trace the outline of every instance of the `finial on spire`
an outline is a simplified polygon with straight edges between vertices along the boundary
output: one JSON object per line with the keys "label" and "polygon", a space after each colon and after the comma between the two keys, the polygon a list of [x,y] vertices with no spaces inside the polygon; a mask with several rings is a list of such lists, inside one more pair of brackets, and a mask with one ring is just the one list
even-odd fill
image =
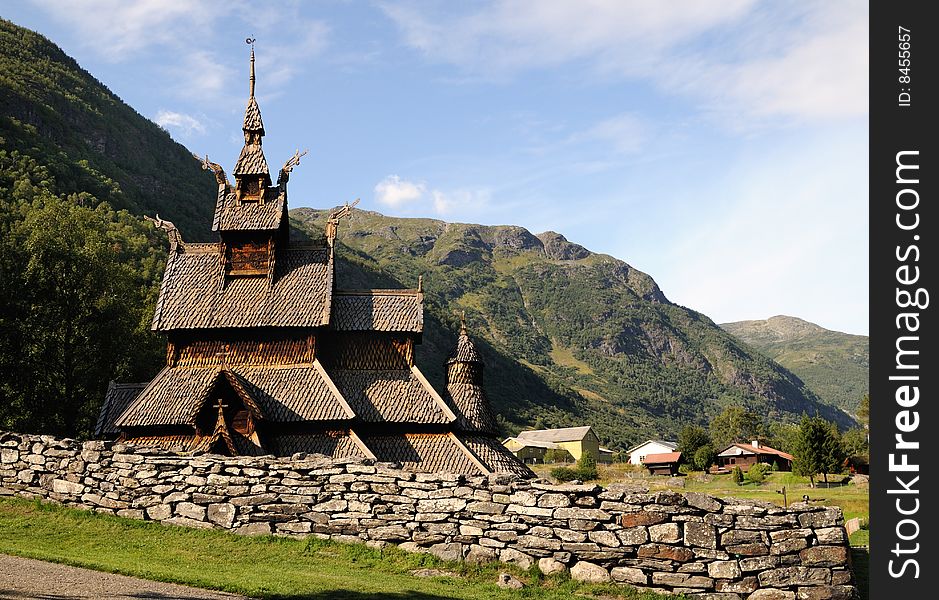
{"label": "finial on spire", "polygon": [[465,316],[465,310],[461,311],[460,319],[461,323],[460,328],[460,335],[467,335],[466,321]]}
{"label": "finial on spire", "polygon": [[251,46],[250,61],[249,95],[249,97],[254,97],[255,93],[255,63],[254,44],[256,39],[252,37],[249,37],[244,41]]}

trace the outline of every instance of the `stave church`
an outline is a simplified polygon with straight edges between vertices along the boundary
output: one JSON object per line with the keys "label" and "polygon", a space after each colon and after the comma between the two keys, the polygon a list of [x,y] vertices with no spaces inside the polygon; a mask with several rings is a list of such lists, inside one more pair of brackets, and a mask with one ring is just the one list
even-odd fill
{"label": "stave church", "polygon": [[298,153],[282,166],[274,183],[261,145],[265,132],[255,93],[254,52],[251,48],[249,98],[243,122],[244,144],[229,181],[221,167],[203,158],[203,167],[213,171],[219,186],[211,230],[219,235],[216,243],[186,243],[171,222],[151,219],[168,233],[170,250],[152,323],[167,339],[166,364],[150,383],[110,383],[97,423],[96,436],[189,453],[292,456],[297,453],[316,453],[335,458],[354,457],[396,463],[415,471],[485,474],[506,472],[531,478],[532,472],[498,441],[498,427],[483,388],[483,362],[464,324],[447,365],[447,389],[437,392],[415,365],[414,355],[423,331],[423,289],[343,289],[337,286],[334,264],[339,221],[353,209],[348,205],[330,214],[322,241],[291,240],[288,215],[287,182],[302,155]]}

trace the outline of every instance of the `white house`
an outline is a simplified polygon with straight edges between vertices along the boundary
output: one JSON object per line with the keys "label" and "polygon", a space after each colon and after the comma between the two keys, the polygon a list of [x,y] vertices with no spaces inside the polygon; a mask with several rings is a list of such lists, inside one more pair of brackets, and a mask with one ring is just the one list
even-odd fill
{"label": "white house", "polygon": [[672,453],[676,451],[678,444],[674,442],[659,440],[648,440],[629,449],[627,453],[629,456],[629,463],[635,465],[642,465],[644,457],[648,455]]}

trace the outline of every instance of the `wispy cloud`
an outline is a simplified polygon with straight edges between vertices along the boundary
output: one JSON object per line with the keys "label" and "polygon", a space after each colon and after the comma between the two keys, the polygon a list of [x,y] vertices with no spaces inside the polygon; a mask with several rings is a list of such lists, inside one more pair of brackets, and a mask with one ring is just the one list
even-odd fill
{"label": "wispy cloud", "polygon": [[[405,43],[424,54],[428,60],[452,63],[477,76],[508,77],[523,70],[552,68],[564,64],[584,65],[594,77],[644,78],[668,92],[687,95],[697,101],[701,110],[721,115],[725,120],[781,118],[801,120],[864,116],[867,112],[868,79],[867,10],[831,2],[783,3],[760,3],[750,0],[648,2],[643,0],[590,0],[583,2],[528,2],[521,0],[493,1],[471,12],[455,14],[448,3],[439,12],[409,4],[383,5],[383,10],[397,26]],[[739,27],[746,18],[747,28]]]}
{"label": "wispy cloud", "polygon": [[203,123],[190,115],[178,112],[163,110],[159,110],[153,121],[165,129],[178,131],[184,137],[188,137],[194,134],[201,134],[205,133],[205,127]]}

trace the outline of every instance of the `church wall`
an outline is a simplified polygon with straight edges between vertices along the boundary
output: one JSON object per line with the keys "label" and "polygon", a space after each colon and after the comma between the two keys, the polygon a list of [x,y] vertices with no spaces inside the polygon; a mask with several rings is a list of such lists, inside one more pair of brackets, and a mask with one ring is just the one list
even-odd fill
{"label": "church wall", "polygon": [[0,494],[43,499],[120,516],[200,528],[219,528],[249,535],[313,536],[380,546],[393,543],[408,551],[427,552],[448,560],[503,561],[527,568],[537,562],[542,569],[569,569],[574,579],[604,581],[685,593],[692,597],[727,600],[780,598],[845,599],[858,597],[849,565],[847,540],[840,508],[797,503],[786,509],[767,503],[668,491],[653,493],[635,485],[547,485],[502,475],[483,477],[406,472],[391,464],[352,459],[330,460],[318,455],[296,455],[294,459],[265,457],[178,456],[159,450],[98,441],[82,442],[67,439],[0,432]]}

